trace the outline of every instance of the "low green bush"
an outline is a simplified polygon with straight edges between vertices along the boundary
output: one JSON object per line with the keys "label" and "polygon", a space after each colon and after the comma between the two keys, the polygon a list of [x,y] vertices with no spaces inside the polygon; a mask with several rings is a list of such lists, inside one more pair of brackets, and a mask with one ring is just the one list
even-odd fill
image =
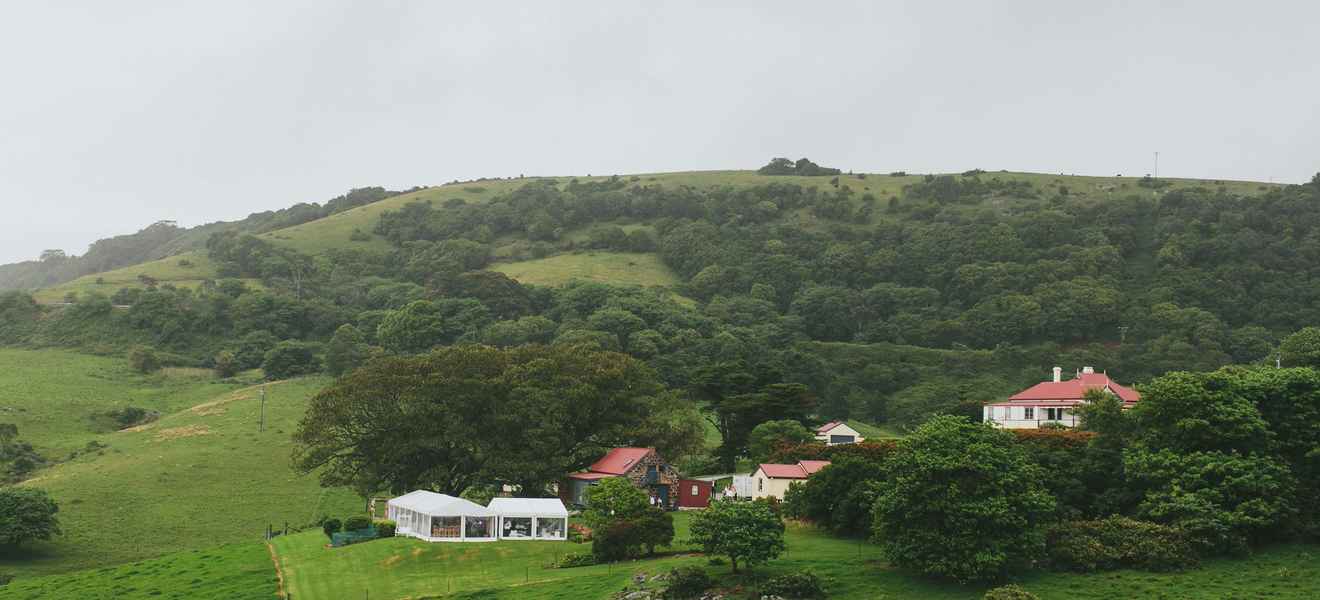
{"label": "low green bush", "polygon": [[355,515],[344,520],[343,525],[343,531],[357,531],[370,528],[372,524],[372,520],[368,517],[363,515]]}
{"label": "low green bush", "polygon": [[341,530],[342,524],[339,519],[330,518],[325,520],[321,525],[323,531],[328,538],[333,538],[333,534]]}
{"label": "low green bush", "polygon": [[668,600],[685,600],[700,597],[715,584],[703,568],[692,566],[686,566],[671,570],[667,587],[663,593],[663,599]]}
{"label": "low green bush", "polygon": [[392,520],[376,520],[373,523],[378,538],[386,538],[395,536],[397,528],[397,523]]}
{"label": "low green bush", "polygon": [[1126,568],[1154,571],[1177,570],[1193,566],[1198,562],[1198,555],[1190,537],[1179,528],[1117,516],[1099,520],[1067,522],[1056,525],[1047,530],[1047,543],[1049,563],[1054,569],[1081,572],[1103,571]]}
{"label": "low green bush", "polygon": [[820,578],[810,571],[802,571],[773,577],[760,586],[759,593],[763,596],[777,596],[794,600],[811,600],[822,599],[826,597],[823,584]]}
{"label": "low green bush", "polygon": [[985,593],[982,600],[1039,600],[1036,595],[1016,585],[1006,585],[1001,587],[993,588]]}
{"label": "low green bush", "polygon": [[588,566],[597,564],[594,555],[589,553],[570,553],[562,556],[555,565],[556,568],[568,568]]}

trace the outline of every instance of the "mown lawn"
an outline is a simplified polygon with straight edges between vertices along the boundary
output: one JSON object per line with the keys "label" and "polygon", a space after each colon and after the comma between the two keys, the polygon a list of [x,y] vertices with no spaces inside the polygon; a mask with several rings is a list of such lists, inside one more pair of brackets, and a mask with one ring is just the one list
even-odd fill
{"label": "mown lawn", "polygon": [[295,473],[290,464],[292,431],[305,410],[307,399],[329,380],[312,377],[268,386],[265,432],[259,431],[260,388],[220,389],[149,425],[96,437],[110,447],[49,468],[22,484],[47,490],[59,504],[63,534],[51,542],[31,545],[21,554],[0,557],[0,571],[24,576],[64,572],[155,557],[172,552],[259,539],[267,526],[306,525],[322,513],[341,517],[364,510],[363,500],[343,489],[322,490],[315,477]]}
{"label": "mown lawn", "polygon": [[214,548],[176,553],[149,560],[61,575],[17,579],[6,586],[0,586],[0,600],[143,600],[156,599],[221,600],[270,600],[276,597],[278,584],[269,553],[265,543],[257,541]]}
{"label": "mown lawn", "polygon": [[[289,590],[297,600],[341,598],[455,598],[559,600],[604,599],[627,586],[638,572],[654,575],[684,564],[708,565],[706,557],[687,553],[682,543],[667,557],[612,565],[561,569],[546,568],[560,555],[569,552],[589,552],[589,545],[564,542],[502,542],[478,544],[432,544],[404,538],[380,540],[339,549],[325,548],[325,537],[316,531],[276,539],[275,545]],[[1320,545],[1293,545],[1270,548],[1246,559],[1213,561],[1198,569],[1182,573],[1160,574],[1126,571],[1087,575],[1056,573],[1033,574],[1019,583],[1045,600],[1141,598],[1198,599],[1259,598],[1299,599],[1315,597],[1313,591],[1320,588]],[[831,599],[977,600],[986,588],[931,581],[896,570],[885,563],[876,545],[829,536],[810,526],[790,522],[787,535],[789,551],[778,560],[736,578],[727,566],[708,566],[708,570],[730,588],[744,585],[743,590],[772,575],[808,569],[827,579]],[[685,539],[690,513],[677,513],[678,540]]]}

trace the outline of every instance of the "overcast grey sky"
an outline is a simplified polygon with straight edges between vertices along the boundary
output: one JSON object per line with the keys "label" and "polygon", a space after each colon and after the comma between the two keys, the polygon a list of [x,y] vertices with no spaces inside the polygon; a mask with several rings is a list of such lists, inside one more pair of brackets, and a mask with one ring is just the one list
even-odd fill
{"label": "overcast grey sky", "polygon": [[192,225],[334,196],[354,186],[378,185],[396,188],[487,176],[755,168],[773,156],[806,157],[847,170],[931,172],[986,168],[1107,175],[1147,173],[1158,149],[1161,175],[1302,182],[1320,169],[1320,9],[1313,3],[1222,2],[952,2],[646,2],[227,2],[8,2],[0,8],[0,262],[33,258],[45,247],[81,254],[93,239],[134,231],[160,218]]}

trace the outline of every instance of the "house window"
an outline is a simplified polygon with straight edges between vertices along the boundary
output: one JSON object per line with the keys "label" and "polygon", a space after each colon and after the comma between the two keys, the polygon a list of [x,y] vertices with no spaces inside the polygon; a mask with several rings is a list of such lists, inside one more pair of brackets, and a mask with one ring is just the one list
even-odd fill
{"label": "house window", "polygon": [[1046,420],[1062,420],[1063,416],[1064,408],[1046,408]]}
{"label": "house window", "polygon": [[1034,407],[1024,407],[1024,419],[1028,420],[1032,420],[1035,418],[1034,413]]}
{"label": "house window", "polygon": [[758,491],[763,491],[763,487],[764,479],[758,478],[757,483],[758,487]]}
{"label": "house window", "polygon": [[699,494],[699,489],[698,485],[695,484],[691,486],[691,495],[694,496],[698,496]]}

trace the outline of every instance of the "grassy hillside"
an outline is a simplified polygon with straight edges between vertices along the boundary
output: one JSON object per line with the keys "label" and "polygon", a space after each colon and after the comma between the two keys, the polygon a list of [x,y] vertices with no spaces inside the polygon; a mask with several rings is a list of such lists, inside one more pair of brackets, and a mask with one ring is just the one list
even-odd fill
{"label": "grassy hillside", "polygon": [[[59,504],[64,534],[49,543],[33,545],[26,556],[0,558],[0,570],[24,575],[54,573],[155,557],[170,552],[259,539],[267,525],[305,525],[321,514],[344,515],[362,511],[362,501],[346,490],[323,490],[312,476],[301,476],[290,468],[291,432],[304,411],[307,399],[327,381],[311,378],[268,385],[265,432],[258,431],[261,408],[258,386],[235,389],[228,384],[212,385],[211,394],[172,398],[169,405],[180,409],[151,424],[95,438],[109,447],[79,457],[43,471],[23,484],[47,490]],[[91,367],[89,378],[99,371]]]}
{"label": "grassy hillside", "polygon": [[[217,278],[216,269],[204,251],[195,251],[150,262],[96,274],[84,276],[62,284],[39,290],[33,295],[39,303],[60,303],[70,291],[81,295],[94,292],[109,296],[121,288],[141,288],[145,287],[139,276],[145,275],[155,279],[161,284],[167,284],[182,288],[196,288],[206,280]],[[245,282],[251,287],[261,288],[260,280],[249,279]]]}
{"label": "grassy hillside", "polygon": [[30,600],[63,598],[85,600],[135,600],[158,599],[221,600],[268,600],[275,597],[278,585],[267,546],[260,541],[175,553],[149,560],[62,575],[18,579],[0,588],[0,599]]}
{"label": "grassy hillside", "polygon": [[[292,597],[301,600],[370,597],[388,598],[449,597],[460,598],[566,600],[606,599],[629,583],[635,573],[659,574],[679,565],[706,565],[705,557],[683,554],[658,559],[569,569],[546,569],[560,554],[589,551],[589,546],[563,542],[502,542],[479,544],[431,544],[403,537],[334,549],[327,548],[319,531],[278,538],[274,543]],[[1215,561],[1185,573],[1159,574],[1120,571],[1090,575],[1044,573],[1031,576],[1021,584],[1044,600],[1139,598],[1217,599],[1266,597],[1284,599],[1307,599],[1320,582],[1320,565],[1312,559],[1320,547],[1298,545],[1271,548],[1245,560]],[[883,561],[875,545],[827,536],[813,527],[790,523],[787,532],[788,552],[777,561],[755,570],[752,579],[809,568],[827,579],[831,599],[977,600],[985,589],[933,582],[897,571]],[[686,540],[689,513],[676,514],[676,540]],[[726,565],[708,568],[725,583],[735,582]]]}
{"label": "grassy hillside", "polygon": [[677,275],[654,254],[628,253],[601,251],[562,254],[540,259],[496,264],[491,269],[505,274],[521,283],[553,286],[575,280],[593,281],[629,285],[654,286],[670,286],[679,282]]}
{"label": "grassy hillside", "polygon": [[208,370],[167,369],[158,374],[144,376],[131,371],[125,359],[86,355],[62,350],[22,350],[0,347],[0,422],[17,424],[20,438],[31,443],[44,455],[60,458],[96,439],[104,439],[106,434],[95,432],[90,417],[113,409],[133,406],[169,414],[240,388],[244,383],[216,380]]}

